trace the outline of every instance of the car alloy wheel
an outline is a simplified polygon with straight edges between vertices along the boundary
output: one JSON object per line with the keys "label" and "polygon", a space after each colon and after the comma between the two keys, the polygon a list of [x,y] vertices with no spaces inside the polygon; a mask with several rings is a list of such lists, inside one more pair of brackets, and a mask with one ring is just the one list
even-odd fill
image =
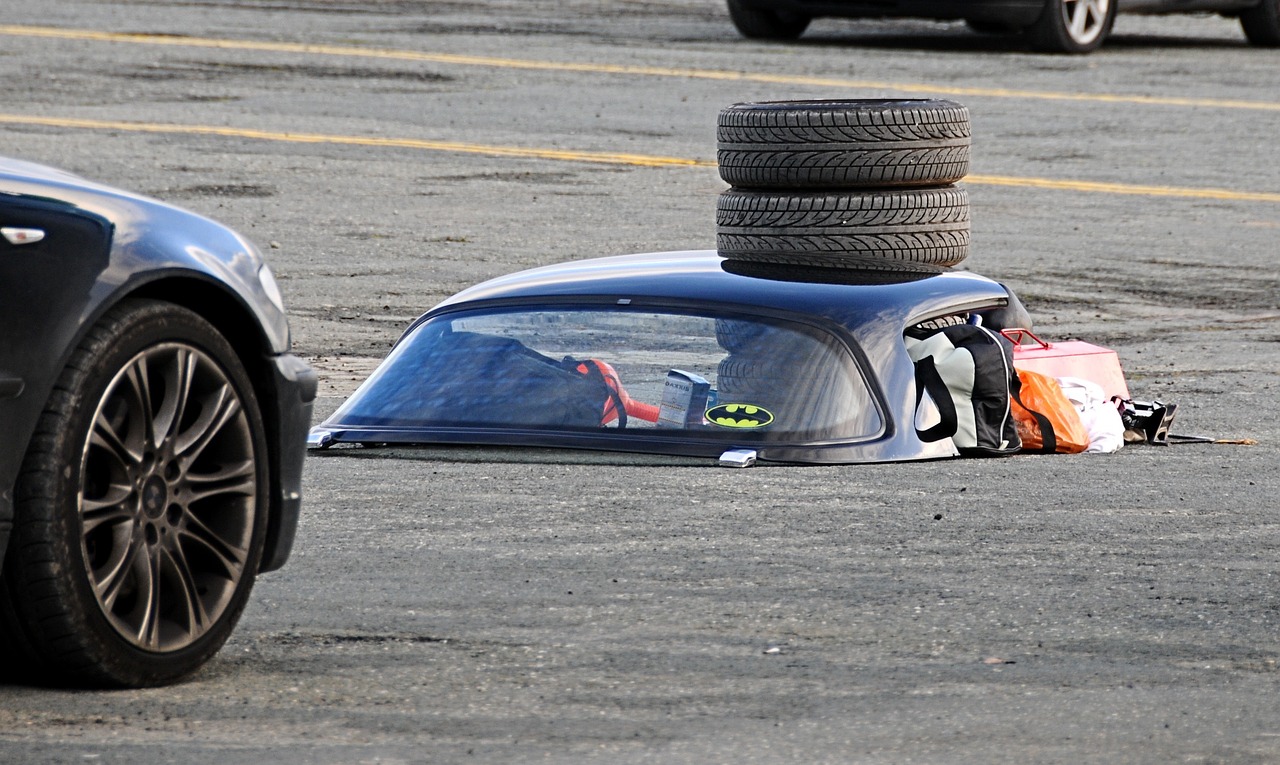
{"label": "car alloy wheel", "polygon": [[83,524],[81,550],[97,603],[120,636],[139,649],[162,652],[185,648],[208,632],[228,608],[249,562],[258,491],[252,434],[240,400],[225,372],[206,354],[192,345],[177,342],[154,345],[137,354],[106,388],[84,445],[78,506]]}
{"label": "car alloy wheel", "polygon": [[41,418],[20,478],[14,535],[6,559],[1,607],[9,653],[20,653],[34,679],[58,678],[75,683],[140,686],[169,683],[191,673],[214,654],[229,636],[249,596],[264,547],[269,477],[265,430],[252,386],[238,355],[218,330],[198,315],[167,302],[130,300],[109,311],[82,341],[68,363]]}
{"label": "car alloy wheel", "polygon": [[1030,29],[1032,46],[1039,51],[1066,53],[1084,53],[1097,49],[1109,33],[1114,22],[1116,9],[1115,0],[1047,0],[1043,14]]}
{"label": "car alloy wheel", "polygon": [[1061,9],[1066,28],[1072,40],[1079,45],[1086,46],[1098,40],[1103,34],[1111,0],[1064,0]]}

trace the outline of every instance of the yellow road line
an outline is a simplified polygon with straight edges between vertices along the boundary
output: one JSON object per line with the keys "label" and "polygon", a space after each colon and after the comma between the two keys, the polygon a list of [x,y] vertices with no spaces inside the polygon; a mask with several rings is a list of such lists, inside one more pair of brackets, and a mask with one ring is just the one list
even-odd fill
{"label": "yellow road line", "polygon": [[229,127],[46,117],[0,113],[0,124],[44,126],[48,127],[147,133],[216,136],[304,144],[324,144],[411,149],[520,158],[600,163],[647,167],[689,166],[694,167],[715,167],[716,163],[711,161],[637,154],[529,148],[403,138],[390,138],[270,131]]}
{"label": "yellow road line", "polygon": [[888,91],[935,96],[963,96],[993,98],[1269,111],[1280,111],[1280,102],[1226,99],[1085,93],[954,86],[923,83],[911,83],[722,70],[546,61],[350,46],[173,36],[20,25],[0,25],[0,35],[181,47],[306,54],[529,70],[644,76],[791,85],[824,88]]}
{"label": "yellow road line", "polygon": [[970,184],[1074,191],[1092,193],[1232,201],[1244,201],[1280,203],[1280,193],[1239,191],[1226,189],[1178,187],[1034,178],[980,175],[966,175],[965,182]]}
{"label": "yellow road line", "polygon": [[[531,159],[599,163],[640,167],[685,167],[708,168],[716,167],[715,161],[664,156],[504,146],[432,140],[271,131],[233,127],[48,117],[0,113],[0,125],[17,125],[159,134],[211,136],[303,144],[323,144],[407,149]],[[973,185],[1005,186],[1094,193],[1234,201],[1280,203],[1280,193],[1236,191],[1225,189],[1175,187],[983,175],[968,175],[964,182]]]}

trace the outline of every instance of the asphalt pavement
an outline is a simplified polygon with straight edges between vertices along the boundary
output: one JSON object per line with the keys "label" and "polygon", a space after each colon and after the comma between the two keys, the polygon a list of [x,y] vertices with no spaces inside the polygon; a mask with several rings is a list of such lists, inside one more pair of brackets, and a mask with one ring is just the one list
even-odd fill
{"label": "asphalt pavement", "polygon": [[1216,17],[1121,18],[1107,47],[1089,57],[1034,56],[1018,40],[975,35],[956,23],[820,20],[799,44],[740,40],[718,0],[387,2],[214,0],[62,1],[9,7],[0,20],[0,153],[53,165],[175,202],[234,226],[265,249],[289,305],[296,349],[322,372],[320,417],[336,408],[414,317],[461,287],[523,267],[601,255],[714,247],[716,113],[731,102],[803,98],[946,97],[969,105],[974,126],[971,269],[1013,286],[1047,338],[1082,338],[1117,350],[1135,397],[1178,403],[1174,431],[1246,443],[1127,447],[1116,455],[1039,456],[874,466],[719,468],[705,461],[501,449],[341,450],[308,457],[303,526],[289,565],[261,578],[235,636],[202,673],[174,688],[110,692],[0,686],[0,763],[1170,763],[1280,763],[1280,578],[1277,561],[1280,171],[1280,53],[1247,47],[1236,22]]}

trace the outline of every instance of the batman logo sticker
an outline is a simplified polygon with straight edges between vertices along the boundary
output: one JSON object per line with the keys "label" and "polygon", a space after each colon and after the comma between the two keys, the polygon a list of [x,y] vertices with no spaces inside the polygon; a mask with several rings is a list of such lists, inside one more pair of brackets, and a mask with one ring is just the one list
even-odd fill
{"label": "batman logo sticker", "polygon": [[709,423],[723,427],[741,429],[751,429],[767,427],[775,420],[773,414],[765,408],[750,404],[734,403],[717,405],[707,410],[705,416]]}

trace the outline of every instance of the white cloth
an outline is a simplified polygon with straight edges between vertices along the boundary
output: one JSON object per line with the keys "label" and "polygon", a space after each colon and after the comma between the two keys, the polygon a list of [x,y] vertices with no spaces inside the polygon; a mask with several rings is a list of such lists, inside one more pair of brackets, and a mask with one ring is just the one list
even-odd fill
{"label": "white cloth", "polygon": [[1124,445],[1124,426],[1118,408],[1108,400],[1100,385],[1087,380],[1070,377],[1056,378],[1064,393],[1076,408],[1089,435],[1089,446],[1086,453],[1112,453],[1117,451]]}

